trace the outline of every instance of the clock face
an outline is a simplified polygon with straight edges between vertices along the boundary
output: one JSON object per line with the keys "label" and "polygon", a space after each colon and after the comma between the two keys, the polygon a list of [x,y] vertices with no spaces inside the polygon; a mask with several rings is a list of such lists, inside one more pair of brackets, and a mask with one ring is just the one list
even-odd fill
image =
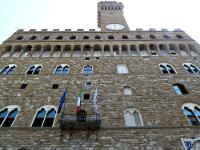
{"label": "clock face", "polygon": [[117,30],[115,31],[120,30],[121,30],[125,28],[123,25],[119,24],[109,24],[105,26],[107,27],[106,28],[110,30]]}

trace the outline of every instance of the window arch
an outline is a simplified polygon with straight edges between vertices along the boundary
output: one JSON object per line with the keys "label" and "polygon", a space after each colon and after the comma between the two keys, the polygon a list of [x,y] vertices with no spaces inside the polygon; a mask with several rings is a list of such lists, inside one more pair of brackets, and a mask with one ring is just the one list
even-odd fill
{"label": "window arch", "polygon": [[108,38],[109,39],[115,39],[113,35],[109,35]]}
{"label": "window arch", "polygon": [[101,47],[100,45],[99,45],[94,45],[93,54],[93,56],[101,56],[101,50],[102,52]]}
{"label": "window arch", "polygon": [[150,39],[156,39],[156,36],[152,34],[149,35]]}
{"label": "window arch", "polygon": [[40,57],[41,53],[41,45],[37,45],[35,46],[34,46],[33,50],[32,57]]}
{"label": "window arch", "polygon": [[163,44],[159,44],[160,56],[168,56],[169,55],[169,51],[167,45]]}
{"label": "window arch", "polygon": [[16,47],[15,45],[12,53],[10,57],[19,57],[21,53],[22,49],[22,46],[21,45],[17,45]]}
{"label": "window arch", "polygon": [[89,39],[89,36],[85,35],[84,37],[83,35],[83,39]]}
{"label": "window arch", "polygon": [[189,94],[184,85],[183,85],[179,83],[175,83],[174,85],[173,83],[173,89],[177,95]]}
{"label": "window arch", "polygon": [[143,126],[143,124],[141,116],[139,111],[133,108],[130,108],[124,111],[125,125],[129,127],[139,126]]}
{"label": "window arch", "polygon": [[124,94],[125,96],[129,96],[132,95],[132,90],[130,86],[125,86],[123,89]]}
{"label": "window arch", "polygon": [[104,56],[110,56],[111,54],[110,45],[104,45]]}
{"label": "window arch", "polygon": [[26,72],[26,74],[39,74],[42,68],[42,65],[38,64],[34,64],[36,65],[33,65],[30,67],[29,68]]}
{"label": "window arch", "polygon": [[9,57],[13,47],[10,45],[8,45],[4,48],[6,49],[2,52],[1,57]]}
{"label": "window arch", "polygon": [[200,125],[200,107],[198,105],[191,103],[187,103],[183,105],[182,108],[183,113],[187,119],[190,125]]}
{"label": "window arch", "polygon": [[15,70],[17,66],[14,64],[10,64],[10,65],[3,67],[0,71],[0,75],[8,75],[12,74]]}
{"label": "window arch", "polygon": [[87,65],[83,67],[83,69],[82,73],[85,75],[89,75],[93,73],[93,67],[89,65]]}
{"label": "window arch", "polygon": [[31,127],[52,127],[54,124],[57,113],[57,108],[55,106],[51,105],[47,105],[45,106],[44,106],[38,109],[35,114],[34,118],[31,124]]}
{"label": "window arch", "polygon": [[55,68],[54,73],[56,75],[67,75],[69,72],[69,66],[65,64],[61,64],[59,65]]}
{"label": "window arch", "polygon": [[159,63],[160,70],[161,70],[163,74],[176,74],[176,72],[174,68],[169,64],[165,63],[161,63],[160,65]]}
{"label": "window arch", "polygon": [[17,117],[20,111],[21,110],[19,106],[15,105],[10,105],[0,110],[0,127],[11,127],[15,121],[15,120]]}
{"label": "window arch", "polygon": [[200,74],[200,72],[199,68],[194,65],[195,64],[189,63],[184,63],[183,65],[184,67],[189,73],[194,74]]}
{"label": "window arch", "polygon": [[147,46],[144,44],[140,44],[139,46],[139,50],[140,56],[148,56],[149,55],[148,52]]}
{"label": "window arch", "polygon": [[101,38],[98,34],[97,36],[96,34],[95,39],[101,39]]}
{"label": "window arch", "polygon": [[128,36],[126,35],[122,35],[122,39],[128,39]]}

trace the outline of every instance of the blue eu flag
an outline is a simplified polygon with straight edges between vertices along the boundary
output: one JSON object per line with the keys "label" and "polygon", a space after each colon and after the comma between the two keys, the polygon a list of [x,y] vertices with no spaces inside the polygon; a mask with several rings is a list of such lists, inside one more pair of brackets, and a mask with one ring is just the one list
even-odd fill
{"label": "blue eu flag", "polygon": [[65,102],[65,98],[67,95],[67,91],[66,88],[60,100],[60,103],[58,108],[58,112],[56,113],[60,113],[61,110],[64,102]]}

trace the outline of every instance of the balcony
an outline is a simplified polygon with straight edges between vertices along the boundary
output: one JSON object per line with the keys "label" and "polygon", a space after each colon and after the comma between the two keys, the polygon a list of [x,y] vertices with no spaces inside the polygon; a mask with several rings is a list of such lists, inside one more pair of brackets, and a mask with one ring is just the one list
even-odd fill
{"label": "balcony", "polygon": [[96,130],[100,129],[101,124],[100,115],[98,114],[84,115],[86,114],[62,114],[60,124],[60,128],[63,130]]}

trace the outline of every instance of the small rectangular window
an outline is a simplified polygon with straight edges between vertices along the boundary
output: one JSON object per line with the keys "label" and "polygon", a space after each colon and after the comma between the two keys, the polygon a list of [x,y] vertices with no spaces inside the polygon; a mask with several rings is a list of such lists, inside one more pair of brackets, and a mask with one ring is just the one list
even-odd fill
{"label": "small rectangular window", "polygon": [[26,89],[27,85],[28,84],[23,84],[25,83],[21,84],[20,90],[21,89]]}
{"label": "small rectangular window", "polygon": [[52,87],[52,89],[58,89],[58,84],[53,84]]}
{"label": "small rectangular window", "polygon": [[85,57],[85,60],[90,60],[90,57]]}
{"label": "small rectangular window", "polygon": [[84,97],[83,95],[84,100],[89,100],[90,98],[90,94],[86,93],[84,93]]}

